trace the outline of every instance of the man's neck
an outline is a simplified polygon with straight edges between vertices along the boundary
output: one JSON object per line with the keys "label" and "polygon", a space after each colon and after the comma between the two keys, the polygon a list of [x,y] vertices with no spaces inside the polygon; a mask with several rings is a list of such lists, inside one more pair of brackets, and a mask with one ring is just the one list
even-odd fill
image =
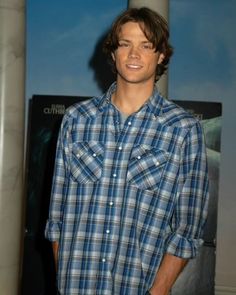
{"label": "man's neck", "polygon": [[117,87],[115,92],[113,93],[112,98],[112,103],[123,113],[129,115],[137,111],[142,107],[152,94],[153,93],[154,85],[143,85],[132,83],[134,84],[129,84],[127,83],[124,85],[120,83],[117,83]]}

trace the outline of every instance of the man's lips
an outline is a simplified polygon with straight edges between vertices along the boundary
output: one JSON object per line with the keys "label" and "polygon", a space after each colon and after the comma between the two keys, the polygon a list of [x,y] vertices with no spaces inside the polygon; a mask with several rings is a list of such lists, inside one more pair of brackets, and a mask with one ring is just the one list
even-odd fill
{"label": "man's lips", "polygon": [[142,65],[132,64],[126,64],[127,67],[131,69],[141,69],[142,67]]}

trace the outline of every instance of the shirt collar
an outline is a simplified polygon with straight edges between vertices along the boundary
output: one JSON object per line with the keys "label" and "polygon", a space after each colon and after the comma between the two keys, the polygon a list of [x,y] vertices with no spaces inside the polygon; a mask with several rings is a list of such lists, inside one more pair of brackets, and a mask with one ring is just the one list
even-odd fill
{"label": "shirt collar", "polygon": [[162,114],[162,110],[164,98],[161,96],[156,86],[155,85],[153,92],[153,93],[149,99],[148,99],[146,103],[148,108],[150,112],[152,112],[155,117],[160,116]]}
{"label": "shirt collar", "polygon": [[[163,97],[160,94],[156,86],[155,85],[153,92],[153,93],[141,109],[146,109],[151,112],[152,112],[155,117],[160,116],[162,112],[163,101]],[[117,86],[116,82],[113,82],[107,91],[104,95],[103,94],[100,100],[99,99],[98,108],[101,112],[102,111],[109,105],[111,101],[111,97],[114,92],[115,91]]]}
{"label": "shirt collar", "polygon": [[113,94],[116,89],[117,85],[116,86],[116,82],[112,83],[111,85],[105,94],[104,93],[98,103],[98,108],[101,112],[108,106],[111,101],[112,94]]}

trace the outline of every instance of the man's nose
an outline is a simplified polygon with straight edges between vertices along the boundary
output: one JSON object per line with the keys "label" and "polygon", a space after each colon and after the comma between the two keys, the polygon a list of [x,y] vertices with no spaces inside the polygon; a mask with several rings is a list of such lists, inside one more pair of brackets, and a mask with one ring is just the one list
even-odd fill
{"label": "man's nose", "polygon": [[139,49],[133,46],[130,48],[129,54],[129,58],[140,58],[140,54]]}

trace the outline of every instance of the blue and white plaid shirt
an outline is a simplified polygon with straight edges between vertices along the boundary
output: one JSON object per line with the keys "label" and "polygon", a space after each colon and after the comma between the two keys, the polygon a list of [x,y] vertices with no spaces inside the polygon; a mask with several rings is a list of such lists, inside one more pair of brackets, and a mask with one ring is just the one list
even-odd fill
{"label": "blue and white plaid shirt", "polygon": [[70,107],[63,118],[58,141],[49,217],[45,234],[50,241],[59,241],[58,288],[61,294],[100,295],[143,295],[152,285],[164,254],[169,253],[182,258],[194,258],[202,242],[201,238],[207,212],[208,192],[208,181],[205,148],[201,126],[197,120],[173,103],[162,98],[156,90],[139,111],[129,116],[121,127],[121,115],[111,102],[111,95],[117,85],[113,84],[105,95],[88,100]]}

